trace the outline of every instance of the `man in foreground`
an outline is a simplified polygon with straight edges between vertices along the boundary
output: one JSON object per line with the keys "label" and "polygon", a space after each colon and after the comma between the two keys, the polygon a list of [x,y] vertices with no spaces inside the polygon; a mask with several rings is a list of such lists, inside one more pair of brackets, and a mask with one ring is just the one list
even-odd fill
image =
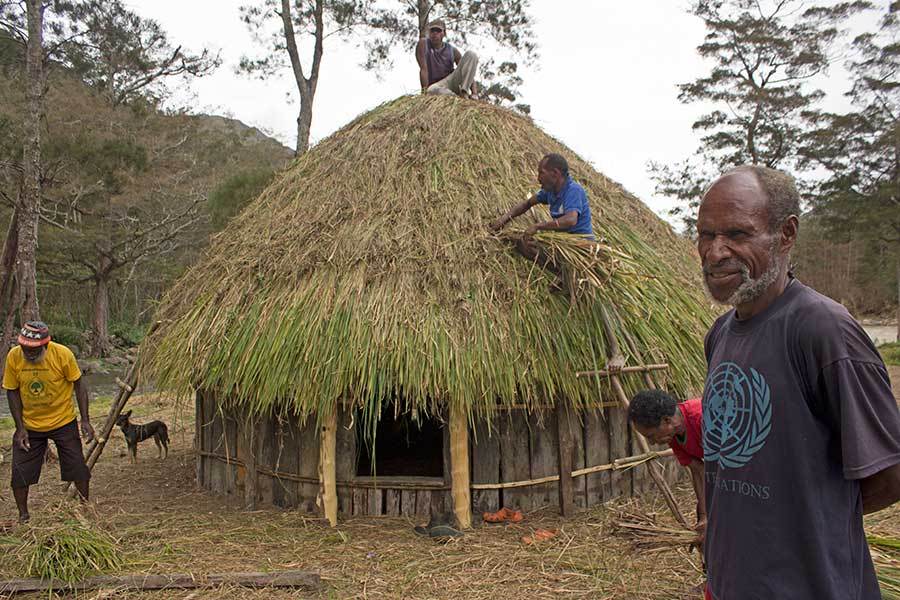
{"label": "man in foreground", "polygon": [[881,598],[863,529],[862,515],[883,509],[900,499],[900,417],[884,364],[867,335],[842,306],[805,286],[790,274],[790,255],[798,234],[799,197],[792,178],[775,170],[747,165],[725,174],[709,188],[700,205],[698,219],[698,245],[705,285],[714,301],[735,307],[716,321],[705,339],[708,374],[703,398],[705,483],[708,518],[705,553],[708,570],[707,596],[716,600],[755,598],[789,598],[793,600],[873,600]]}
{"label": "man in foreground", "polygon": [[3,383],[16,429],[13,438],[13,452],[11,485],[21,521],[30,519],[27,504],[29,487],[38,482],[49,439],[56,443],[62,481],[72,481],[83,499],[88,500],[90,472],[85,463],[72,401],[72,392],[75,391],[81,416],[81,432],[89,442],[95,435],[89,417],[87,388],[81,378],[81,373],[73,354],[67,347],[52,342],[47,325],[39,321],[28,321],[22,328],[18,337],[19,345],[12,348],[6,358]]}
{"label": "man in foreground", "polygon": [[461,55],[459,50],[444,41],[445,25],[443,20],[435,20],[428,25],[428,36],[420,39],[416,48],[416,58],[419,68],[420,85],[423,93],[434,94],[456,94],[462,96],[477,95],[477,86],[475,79],[479,57],[472,50]]}
{"label": "man in foreground", "polygon": [[706,511],[704,481],[704,469],[702,439],[702,407],[700,398],[693,398],[679,404],[672,396],[660,390],[644,390],[635,395],[629,406],[628,415],[629,420],[638,432],[654,444],[666,444],[670,446],[678,462],[689,470],[697,502],[696,508],[697,522],[695,529],[699,535],[698,541],[701,549],[706,526]]}

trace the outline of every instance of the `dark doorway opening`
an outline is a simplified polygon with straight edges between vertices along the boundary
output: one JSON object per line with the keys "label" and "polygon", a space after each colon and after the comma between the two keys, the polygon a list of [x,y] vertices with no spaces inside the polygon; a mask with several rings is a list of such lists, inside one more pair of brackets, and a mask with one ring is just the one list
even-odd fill
{"label": "dark doorway opening", "polygon": [[443,424],[436,419],[419,417],[418,422],[404,415],[395,418],[393,408],[390,407],[383,411],[377,427],[374,441],[368,438],[361,422],[357,424],[357,438],[360,447],[357,465],[357,475],[365,477],[375,476],[382,477],[444,477],[444,439]]}

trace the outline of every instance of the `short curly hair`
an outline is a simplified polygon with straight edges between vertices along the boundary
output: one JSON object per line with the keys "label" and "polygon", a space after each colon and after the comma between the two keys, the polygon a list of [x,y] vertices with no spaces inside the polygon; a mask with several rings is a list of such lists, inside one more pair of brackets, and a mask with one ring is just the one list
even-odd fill
{"label": "short curly hair", "polygon": [[660,390],[645,390],[636,394],[629,405],[628,417],[631,422],[646,428],[654,428],[659,426],[664,417],[670,417],[674,415],[678,404],[677,400],[667,393]]}

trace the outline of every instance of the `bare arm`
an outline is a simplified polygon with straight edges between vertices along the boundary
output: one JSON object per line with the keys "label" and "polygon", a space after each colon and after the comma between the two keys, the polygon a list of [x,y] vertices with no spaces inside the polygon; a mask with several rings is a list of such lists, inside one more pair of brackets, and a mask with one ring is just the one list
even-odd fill
{"label": "bare arm", "polygon": [[567,231],[577,224],[578,216],[578,212],[573,210],[566,213],[562,216],[545,222],[534,224],[527,230],[526,234],[533,234],[539,231]]}
{"label": "bare arm", "polygon": [[537,195],[532,195],[530,198],[512,207],[502,216],[492,222],[490,228],[494,231],[498,231],[515,218],[525,213],[532,207],[538,203]]}
{"label": "bare arm", "polygon": [[688,467],[691,474],[692,484],[697,500],[697,515],[698,523],[706,520],[705,485],[704,479],[705,475],[704,469],[704,465],[701,461],[693,460]]}
{"label": "bare arm", "polygon": [[459,50],[454,46],[453,45],[454,64],[457,65],[460,63],[462,56]]}
{"label": "bare arm", "polygon": [[874,513],[890,506],[900,500],[900,462],[860,481],[864,514]]}
{"label": "bare arm", "polygon": [[425,38],[422,38],[417,45],[416,50],[416,58],[419,68],[420,85],[423,92],[428,86],[428,73],[427,64],[425,56],[425,52],[426,42]]}
{"label": "bare arm", "polygon": [[14,446],[17,446],[24,450],[30,450],[30,445],[23,418],[23,407],[20,393],[17,388],[12,390],[7,390],[7,396],[10,412],[15,424],[15,431],[13,440]]}
{"label": "bare arm", "polygon": [[94,431],[90,422],[89,411],[89,396],[87,387],[82,378],[80,378],[74,382],[74,387],[81,420],[81,429],[84,436],[90,441],[94,435]]}

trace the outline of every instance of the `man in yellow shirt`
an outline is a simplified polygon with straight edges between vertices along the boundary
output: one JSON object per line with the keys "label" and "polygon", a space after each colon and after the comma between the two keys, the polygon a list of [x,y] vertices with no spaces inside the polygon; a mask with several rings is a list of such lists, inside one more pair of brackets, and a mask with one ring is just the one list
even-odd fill
{"label": "man in yellow shirt", "polygon": [[3,388],[7,390],[7,398],[16,429],[13,439],[13,452],[11,485],[21,521],[29,520],[27,504],[29,487],[38,482],[49,439],[53,440],[57,447],[62,481],[72,481],[84,500],[88,500],[90,472],[85,463],[72,400],[72,393],[74,388],[81,417],[81,432],[89,442],[94,436],[88,409],[88,393],[73,353],[66,346],[52,342],[47,325],[39,321],[28,321],[22,328],[18,337],[18,346],[12,348],[7,355],[3,377]]}

